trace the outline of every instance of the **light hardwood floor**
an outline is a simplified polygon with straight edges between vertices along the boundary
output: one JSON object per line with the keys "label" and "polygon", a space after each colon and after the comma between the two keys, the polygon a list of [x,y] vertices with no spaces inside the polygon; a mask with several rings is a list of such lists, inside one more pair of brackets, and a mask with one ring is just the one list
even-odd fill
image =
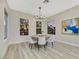
{"label": "light hardwood floor", "polygon": [[79,59],[79,48],[77,47],[72,46],[65,44],[57,42],[55,42],[53,48],[51,48],[47,47],[46,49],[42,48],[38,50],[37,48],[30,49],[27,44],[28,43],[22,43],[18,44],[10,45],[6,54],[4,58],[2,59]]}

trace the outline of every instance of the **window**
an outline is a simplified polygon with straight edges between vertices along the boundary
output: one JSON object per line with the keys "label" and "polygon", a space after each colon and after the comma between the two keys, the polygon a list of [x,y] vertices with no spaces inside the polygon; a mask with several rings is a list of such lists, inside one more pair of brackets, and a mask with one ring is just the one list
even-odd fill
{"label": "window", "polygon": [[42,25],[41,21],[36,21],[36,34],[42,34],[41,29],[41,25]]}
{"label": "window", "polygon": [[7,39],[7,35],[8,27],[7,29],[8,25],[8,12],[7,14],[6,10],[4,10],[4,39]]}

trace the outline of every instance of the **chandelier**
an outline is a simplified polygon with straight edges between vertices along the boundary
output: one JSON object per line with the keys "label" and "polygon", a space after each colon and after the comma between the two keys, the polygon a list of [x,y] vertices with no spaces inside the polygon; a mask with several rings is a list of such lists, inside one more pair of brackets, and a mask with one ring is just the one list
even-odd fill
{"label": "chandelier", "polygon": [[42,7],[39,6],[38,8],[39,10],[39,16],[38,14],[37,19],[41,19],[40,20],[45,18],[45,16],[42,16]]}
{"label": "chandelier", "polygon": [[50,1],[48,0],[44,0],[43,3],[48,3]]}
{"label": "chandelier", "polygon": [[[46,17],[42,15],[42,7],[40,6],[38,7],[39,13],[36,17],[37,19],[42,20],[40,19],[45,19]],[[50,1],[48,0],[44,0],[43,3],[48,3]]]}

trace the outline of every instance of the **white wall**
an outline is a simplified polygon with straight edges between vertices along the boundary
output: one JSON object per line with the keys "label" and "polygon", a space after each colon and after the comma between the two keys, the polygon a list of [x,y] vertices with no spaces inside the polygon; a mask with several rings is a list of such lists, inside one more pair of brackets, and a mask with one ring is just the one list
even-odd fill
{"label": "white wall", "polygon": [[[20,36],[20,31],[19,30],[20,30],[20,18],[29,19],[29,35],[36,35],[36,19],[31,15],[30,14],[26,14],[27,13],[19,12],[19,11],[11,10],[11,9],[9,9],[8,5],[6,0],[4,1],[4,0],[0,0],[0,18],[1,20],[0,20],[0,32],[1,32],[1,35],[0,35],[0,56],[2,58],[4,56],[7,50],[9,44],[10,45],[10,44],[15,44],[16,43],[24,42],[27,41],[28,38],[28,35],[27,36]],[[4,35],[3,32],[4,32],[4,27],[3,26],[4,26],[4,20],[3,20],[4,19],[4,8],[5,8],[8,14],[9,17],[9,19],[8,19],[8,37],[7,40],[4,40]],[[46,21],[43,21],[42,26],[45,26],[45,28],[42,27],[42,31],[44,31],[43,33],[46,33],[46,31],[43,30],[46,30],[47,28],[46,27],[47,25],[45,26],[46,23]],[[46,29],[45,28],[46,28]]]}
{"label": "white wall", "polygon": [[46,18],[43,22],[42,20],[42,34],[47,34],[47,22]]}
{"label": "white wall", "polygon": [[51,18],[55,20],[56,20],[56,36],[58,41],[62,42],[76,46],[78,46],[79,48],[79,35],[70,35],[62,34],[62,21],[65,20],[74,18],[79,17],[79,6],[78,6],[76,7],[75,7],[63,12],[50,17]]}
{"label": "white wall", "polygon": [[[8,18],[9,16],[9,10],[8,5],[6,0],[0,0],[0,57],[1,59],[4,55],[8,47],[8,43],[9,39],[8,40],[9,37],[6,38],[8,39],[4,40],[4,9],[5,8],[8,14]],[[8,25],[9,25],[9,24],[8,23]]]}
{"label": "white wall", "polygon": [[[0,33],[1,31],[0,38],[0,57],[3,56],[6,51],[6,50],[8,46],[8,40],[10,45],[11,44],[23,42],[27,41],[28,37],[27,39],[28,36],[20,36],[20,30],[19,32],[20,28],[20,18],[29,19],[29,35],[35,35],[36,33],[36,20],[32,15],[17,11],[11,10],[10,11],[7,3],[6,0],[4,1],[5,0],[0,0]],[[63,21],[61,20],[71,19],[72,18],[79,17],[79,7],[74,7],[76,8],[73,8],[64,12],[61,13],[54,16],[52,16],[48,19],[56,20],[56,24],[55,22],[56,26],[56,33],[57,37],[56,35],[57,39],[57,40],[68,43],[74,45],[79,46],[79,38],[78,40],[79,36],[79,35],[65,35],[61,33],[62,31],[61,32],[62,28],[61,26],[62,26],[61,22]],[[3,19],[4,16],[3,11],[4,13],[4,9],[5,7],[9,15],[8,28],[8,36],[7,40],[4,40],[3,37],[3,29],[4,31],[3,25],[3,21],[4,17]],[[42,28],[43,34],[47,34],[47,21],[42,21]]]}
{"label": "white wall", "polygon": [[28,35],[22,36],[20,36],[20,30],[19,32],[20,28],[20,18],[28,19],[29,21],[29,35],[35,35],[36,33],[36,21],[35,20],[31,15],[27,14],[26,14],[22,12],[11,10],[10,21],[9,20],[10,25],[8,26],[10,27],[9,30],[10,28],[9,37],[10,39],[9,44],[23,42],[27,41],[27,39]]}
{"label": "white wall", "polygon": [[[10,41],[9,39],[9,44],[11,44],[23,42],[27,41],[28,37],[30,35],[30,37],[32,35],[36,35],[36,21],[37,21],[32,15],[21,12],[13,10],[11,10],[10,15],[11,13],[10,18],[9,25],[10,23],[9,28],[10,26],[9,31],[9,37]],[[29,35],[28,35],[22,36],[20,36],[20,30],[19,32],[20,28],[20,18],[28,19],[29,20]],[[42,21],[42,28],[43,34],[46,34],[47,32],[47,22],[46,21]]]}

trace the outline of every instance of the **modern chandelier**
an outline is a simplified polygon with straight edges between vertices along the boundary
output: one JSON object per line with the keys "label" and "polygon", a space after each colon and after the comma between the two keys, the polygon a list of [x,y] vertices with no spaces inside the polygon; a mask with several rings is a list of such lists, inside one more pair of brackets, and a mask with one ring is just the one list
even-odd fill
{"label": "modern chandelier", "polygon": [[39,6],[38,8],[39,10],[39,15],[36,17],[39,19],[44,19],[45,18],[42,14],[42,7]]}
{"label": "modern chandelier", "polygon": [[44,0],[43,3],[48,3],[50,1],[48,0]]}
{"label": "modern chandelier", "polygon": [[[42,7],[40,6],[38,7],[39,13],[40,14],[35,17],[40,20],[47,18],[46,17],[42,15]],[[50,1],[48,0],[44,0],[43,3],[48,3]]]}

